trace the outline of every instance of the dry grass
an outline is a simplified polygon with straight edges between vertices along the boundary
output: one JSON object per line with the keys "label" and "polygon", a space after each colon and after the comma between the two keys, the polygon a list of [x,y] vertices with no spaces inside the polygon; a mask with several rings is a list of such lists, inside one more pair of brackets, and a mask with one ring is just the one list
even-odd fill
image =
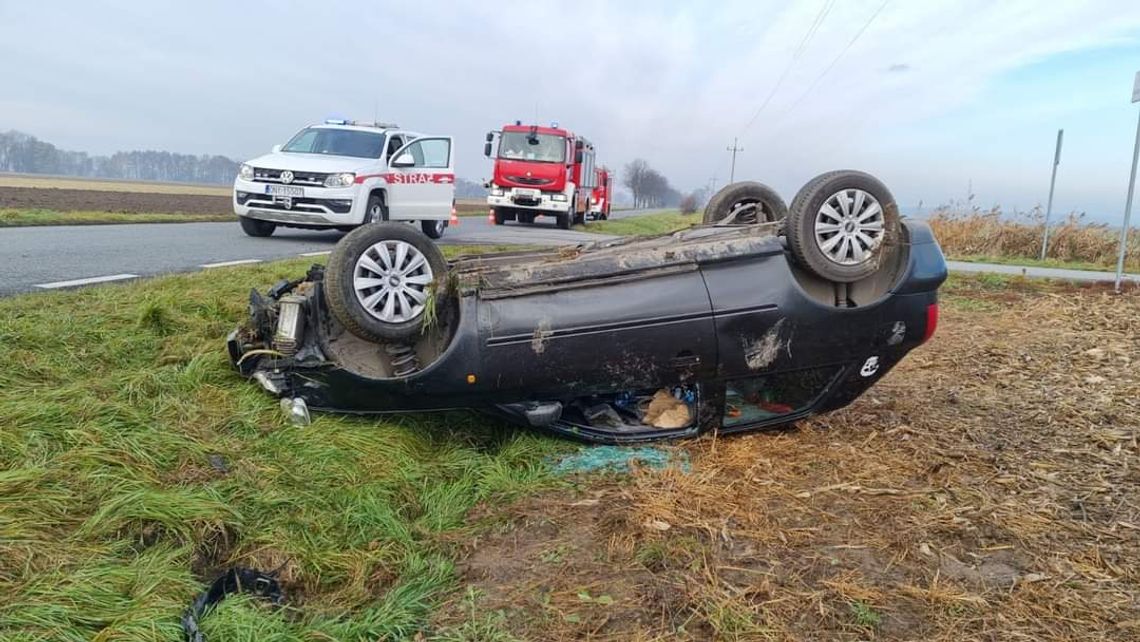
{"label": "dry grass", "polygon": [[[947,256],[982,256],[1033,259],[1039,258],[1044,229],[1044,216],[1038,211],[1005,215],[998,207],[988,211],[958,209],[949,207],[936,210],[929,220],[937,238]],[[1102,268],[1115,268],[1119,249],[1119,232],[1104,224],[1092,223],[1085,220],[1083,215],[1071,214],[1054,222],[1051,226],[1049,248],[1047,258],[1069,263],[1083,263]],[[1130,270],[1140,269],[1140,234],[1134,230],[1130,236],[1125,266]]]}
{"label": "dry grass", "polygon": [[931,344],[920,349],[853,406],[783,433],[703,440],[678,446],[691,451],[692,472],[651,472],[584,487],[577,497],[560,493],[482,512],[484,530],[463,564],[465,584],[476,589],[483,612],[504,611],[499,631],[526,639],[769,639],[1078,640],[1140,638],[1140,461],[1140,344],[1140,297],[1017,282],[954,280],[945,297],[943,326]]}
{"label": "dry grass", "polygon": [[229,196],[232,190],[232,186],[224,185],[216,186],[179,183],[167,183],[152,181],[136,181],[93,179],[87,178],[21,174],[0,174],[0,187],[46,188],[123,192],[169,194],[183,194]]}

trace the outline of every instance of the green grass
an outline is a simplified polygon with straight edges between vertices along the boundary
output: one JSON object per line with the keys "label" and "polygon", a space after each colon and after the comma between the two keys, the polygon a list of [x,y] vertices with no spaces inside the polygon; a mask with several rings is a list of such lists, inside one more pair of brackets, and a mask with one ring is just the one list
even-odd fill
{"label": "green grass", "polygon": [[676,211],[643,215],[623,219],[591,222],[584,226],[574,226],[576,230],[602,234],[606,234],[624,236],[661,234],[683,229],[700,222],[701,214],[684,215]]}
{"label": "green grass", "polygon": [[949,260],[978,263],[983,263],[1035,267],[1040,267],[1095,271],[1115,271],[1115,264],[1111,265],[1078,261],[1064,261],[1056,259],[1048,259],[1044,260],[1020,257],[977,255],[964,255],[962,256],[947,256]]}
{"label": "green grass", "polygon": [[[222,346],[225,333],[245,319],[248,290],[301,274],[311,260],[292,260],[71,291],[33,294],[0,300],[0,470],[0,638],[7,640],[180,640],[180,613],[216,571],[233,564],[280,570],[293,610],[274,611],[252,599],[233,599],[202,622],[209,640],[350,640],[403,639],[423,630],[433,607],[456,587],[453,550],[443,536],[463,527],[466,512],[480,502],[507,498],[557,484],[541,460],[568,445],[466,413],[368,418],[316,415],[310,427],[288,425],[275,400],[231,370]],[[475,622],[471,628],[494,627],[494,622]]]}
{"label": "green grass", "polygon": [[0,227],[38,226],[55,225],[87,225],[133,223],[178,223],[201,222],[235,222],[236,218],[231,214],[196,214],[108,212],[88,211],[68,211],[64,212],[44,209],[0,209]]}

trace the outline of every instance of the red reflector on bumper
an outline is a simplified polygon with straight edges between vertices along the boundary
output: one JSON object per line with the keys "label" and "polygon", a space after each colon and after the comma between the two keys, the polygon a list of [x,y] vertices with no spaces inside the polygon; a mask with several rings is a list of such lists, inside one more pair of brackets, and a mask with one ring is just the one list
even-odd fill
{"label": "red reflector on bumper", "polygon": [[934,334],[937,328],[939,316],[939,305],[936,303],[927,306],[926,325],[922,340],[923,343],[929,340]]}

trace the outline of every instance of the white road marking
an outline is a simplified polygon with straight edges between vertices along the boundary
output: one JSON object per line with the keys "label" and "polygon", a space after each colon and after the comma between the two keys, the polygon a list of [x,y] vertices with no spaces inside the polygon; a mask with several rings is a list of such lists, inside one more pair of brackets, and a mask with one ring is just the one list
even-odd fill
{"label": "white road marking", "polygon": [[298,256],[309,257],[327,255],[331,253],[331,250],[327,251],[322,251],[302,253]]}
{"label": "white road marking", "polygon": [[262,262],[260,259],[244,259],[242,260],[237,260],[205,264],[201,264],[200,267],[205,268],[213,268],[256,263]]}
{"label": "white road marking", "polygon": [[85,278],[65,281],[61,281],[42,284],[36,284],[35,287],[45,289],[51,289],[62,288],[108,282],[128,279],[139,278],[138,274],[120,274]]}

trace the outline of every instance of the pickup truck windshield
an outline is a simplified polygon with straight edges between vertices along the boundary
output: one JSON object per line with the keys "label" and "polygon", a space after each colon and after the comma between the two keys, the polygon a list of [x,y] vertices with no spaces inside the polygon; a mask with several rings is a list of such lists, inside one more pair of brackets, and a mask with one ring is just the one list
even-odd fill
{"label": "pickup truck windshield", "polygon": [[514,160],[545,162],[561,162],[565,161],[566,145],[566,139],[561,136],[549,134],[538,134],[532,135],[526,132],[502,132],[499,147],[499,158]]}
{"label": "pickup truck windshield", "polygon": [[379,158],[383,150],[384,142],[384,133],[378,133],[350,130],[314,127],[310,127],[299,132],[282,148],[282,152],[319,154],[365,158]]}

